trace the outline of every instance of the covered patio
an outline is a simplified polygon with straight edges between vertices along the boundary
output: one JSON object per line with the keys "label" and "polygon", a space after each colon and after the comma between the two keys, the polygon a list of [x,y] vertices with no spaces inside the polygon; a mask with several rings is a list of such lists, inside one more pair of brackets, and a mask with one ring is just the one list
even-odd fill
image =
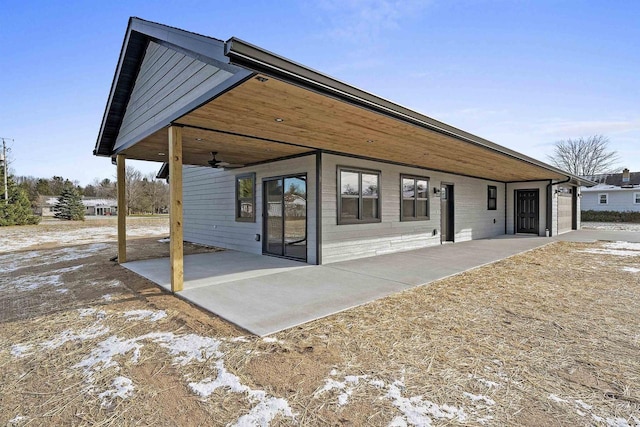
{"label": "covered patio", "polygon": [[[284,259],[234,251],[226,251],[184,256],[184,289],[176,294],[181,297],[227,320],[256,335],[265,336],[418,286],[424,285],[549,243],[551,239],[539,237],[505,236],[499,238],[476,240],[354,260],[320,265],[312,265]],[[171,262],[169,258],[125,262],[124,267],[154,282],[167,290],[171,290]]]}

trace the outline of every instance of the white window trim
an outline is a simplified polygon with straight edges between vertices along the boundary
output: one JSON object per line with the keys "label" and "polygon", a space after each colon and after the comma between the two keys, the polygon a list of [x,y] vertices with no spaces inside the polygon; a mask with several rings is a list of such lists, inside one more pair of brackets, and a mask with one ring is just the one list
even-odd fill
{"label": "white window trim", "polygon": [[634,192],[633,195],[633,203],[637,205],[640,205],[640,192]]}
{"label": "white window trim", "polygon": [[[601,205],[608,205],[608,193],[599,193],[598,196],[598,204]],[[605,196],[606,200],[606,202],[604,203],[601,202],[601,196]]]}

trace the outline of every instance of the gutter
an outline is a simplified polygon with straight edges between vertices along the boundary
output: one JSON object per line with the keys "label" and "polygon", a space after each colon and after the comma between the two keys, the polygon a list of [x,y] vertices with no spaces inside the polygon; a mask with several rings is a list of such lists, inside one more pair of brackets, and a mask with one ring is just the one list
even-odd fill
{"label": "gutter", "polygon": [[549,182],[546,187],[547,199],[545,228],[549,231],[549,237],[553,236],[552,229],[552,212],[553,214],[552,205],[552,197],[551,188],[552,186],[569,182],[572,180],[572,176],[567,176],[567,179],[563,181],[559,181],[554,183],[553,180],[549,180]]}

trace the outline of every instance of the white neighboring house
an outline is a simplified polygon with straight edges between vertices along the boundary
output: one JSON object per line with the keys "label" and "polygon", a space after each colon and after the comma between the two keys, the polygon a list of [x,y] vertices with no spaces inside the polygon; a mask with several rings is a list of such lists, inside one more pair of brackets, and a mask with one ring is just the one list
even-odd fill
{"label": "white neighboring house", "polygon": [[[85,216],[109,216],[117,214],[117,200],[92,197],[83,197],[82,202],[85,207]],[[53,196],[40,196],[38,206],[36,209],[36,213],[44,217],[52,217],[55,215],[54,206],[58,203],[58,198]]]}
{"label": "white neighboring house", "polygon": [[640,172],[630,172],[629,169],[624,169],[622,173],[597,175],[586,178],[599,183],[591,188],[582,187],[581,192],[582,194],[581,207],[583,211],[591,210],[598,211],[615,211],[620,212],[631,211],[640,212]]}

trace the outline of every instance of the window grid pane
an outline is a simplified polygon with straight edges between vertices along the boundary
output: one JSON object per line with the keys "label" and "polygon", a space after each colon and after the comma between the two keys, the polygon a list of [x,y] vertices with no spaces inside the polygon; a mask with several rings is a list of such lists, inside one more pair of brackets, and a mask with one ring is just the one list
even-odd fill
{"label": "window grid pane", "polygon": [[428,219],[428,198],[429,188],[427,179],[422,178],[406,177],[401,177],[402,187],[402,196],[401,219],[407,220],[424,219]]}
{"label": "window grid pane", "polygon": [[379,222],[380,218],[379,186],[380,180],[380,174],[375,172],[347,170],[341,170],[339,167],[340,189],[341,193],[339,201],[340,205],[338,216],[338,223],[356,223]]}

